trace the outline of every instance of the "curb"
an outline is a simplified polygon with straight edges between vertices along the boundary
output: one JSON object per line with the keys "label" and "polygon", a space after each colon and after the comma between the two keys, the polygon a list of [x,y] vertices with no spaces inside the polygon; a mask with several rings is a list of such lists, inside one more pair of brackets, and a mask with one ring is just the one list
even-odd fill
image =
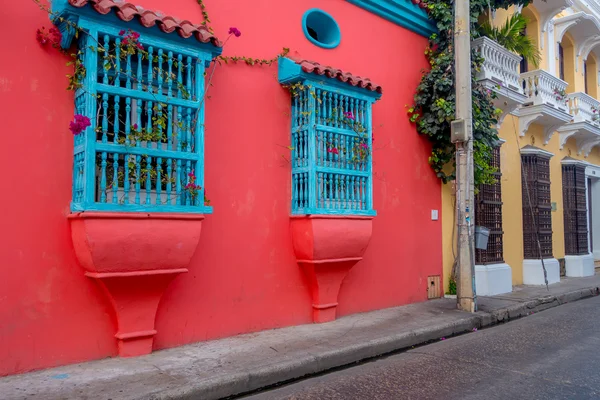
{"label": "curb", "polygon": [[279,362],[259,369],[204,381],[194,386],[180,387],[161,391],[148,398],[155,400],[215,400],[242,395],[328,371],[417,346],[445,337],[449,337],[473,331],[474,328],[483,328],[503,323],[575,301],[600,295],[600,287],[591,287],[557,295],[546,296],[486,313],[480,312],[463,320],[416,330],[411,332],[377,339],[357,345],[334,350],[316,355],[307,354],[305,358]]}

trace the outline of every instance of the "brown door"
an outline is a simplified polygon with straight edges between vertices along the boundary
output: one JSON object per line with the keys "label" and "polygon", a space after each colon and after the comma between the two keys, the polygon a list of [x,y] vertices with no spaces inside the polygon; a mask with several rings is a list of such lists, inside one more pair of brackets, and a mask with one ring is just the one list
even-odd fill
{"label": "brown door", "polygon": [[588,227],[590,242],[590,252],[593,253],[593,241],[592,230],[593,232],[592,225],[592,203],[593,205],[591,191],[592,183],[592,179],[588,178],[588,211]]}

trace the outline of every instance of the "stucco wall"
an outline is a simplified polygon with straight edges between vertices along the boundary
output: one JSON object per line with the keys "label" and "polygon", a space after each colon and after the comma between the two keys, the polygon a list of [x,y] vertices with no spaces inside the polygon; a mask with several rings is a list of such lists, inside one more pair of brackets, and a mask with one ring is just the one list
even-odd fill
{"label": "stucco wall", "polygon": [[[35,40],[35,29],[50,25],[47,16],[30,1],[15,2],[1,29],[12,37],[0,43],[2,54],[10,56],[0,64],[0,99],[3,109],[2,182],[5,188],[0,203],[5,211],[0,251],[0,375],[116,355],[115,322],[111,308],[97,285],[85,277],[74,256],[67,219],[71,190],[72,136],[67,127],[73,115],[73,93],[66,91],[67,59],[53,50],[42,49]],[[217,67],[206,103],[206,189],[215,213],[206,217],[198,249],[186,273],[176,279],[166,292],[157,312],[155,350],[252,331],[312,322],[311,298],[304,277],[295,261],[289,233],[290,188],[289,137],[290,95],[278,84],[276,67],[251,67],[242,64]],[[292,56],[307,58],[370,78],[385,88],[383,98],[374,106],[374,207],[377,211],[372,239],[363,261],[354,267],[341,286],[338,316],[426,300],[426,276],[441,274],[441,221],[431,221],[431,210],[441,208],[440,185],[428,165],[429,146],[407,120],[404,105],[410,103],[426,62],[422,54],[427,40],[342,0],[290,2],[205,0],[216,34],[223,37],[232,25],[241,30],[243,36],[229,40],[223,54],[270,58],[288,46]],[[305,40],[300,23],[304,12],[311,7],[320,7],[336,18],[342,30],[342,44],[332,51],[319,48]],[[138,0],[137,4],[200,23],[201,13],[195,1]],[[134,22],[130,26],[143,34],[147,31]]]}

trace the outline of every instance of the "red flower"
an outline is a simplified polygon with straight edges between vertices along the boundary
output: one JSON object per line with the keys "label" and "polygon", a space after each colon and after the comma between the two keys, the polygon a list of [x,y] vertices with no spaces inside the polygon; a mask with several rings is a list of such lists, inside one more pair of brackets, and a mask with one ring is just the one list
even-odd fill
{"label": "red flower", "polygon": [[43,46],[45,46],[48,42],[49,40],[47,36],[43,30],[44,28],[40,29],[39,28],[36,32],[36,40]]}
{"label": "red flower", "polygon": [[121,30],[119,33],[120,36],[123,36],[125,34],[125,30]]}
{"label": "red flower", "polygon": [[81,133],[88,127],[92,124],[89,117],[82,115],[78,114],[74,116],[74,121],[70,121],[70,126],[69,128],[74,135],[77,135]]}
{"label": "red flower", "polygon": [[235,27],[231,27],[228,32],[231,36],[232,33],[235,37],[240,37],[241,35],[241,31]]}
{"label": "red flower", "polygon": [[54,48],[58,48],[62,39],[62,34],[61,36],[60,30],[55,27],[50,28],[48,32],[46,30],[43,26],[42,28],[36,30],[36,39],[40,45],[45,46],[50,43]]}
{"label": "red flower", "polygon": [[328,152],[335,154],[339,154],[339,152],[337,148],[333,147],[334,148],[330,148],[329,147]]}

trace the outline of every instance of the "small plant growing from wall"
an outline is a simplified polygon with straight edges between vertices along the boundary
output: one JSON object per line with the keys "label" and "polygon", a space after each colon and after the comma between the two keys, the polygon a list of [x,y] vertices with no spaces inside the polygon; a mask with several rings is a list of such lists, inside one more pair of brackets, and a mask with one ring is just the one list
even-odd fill
{"label": "small plant growing from wall", "polygon": [[448,289],[446,293],[448,295],[456,295],[457,293],[457,287],[455,279],[452,276],[449,278]]}

